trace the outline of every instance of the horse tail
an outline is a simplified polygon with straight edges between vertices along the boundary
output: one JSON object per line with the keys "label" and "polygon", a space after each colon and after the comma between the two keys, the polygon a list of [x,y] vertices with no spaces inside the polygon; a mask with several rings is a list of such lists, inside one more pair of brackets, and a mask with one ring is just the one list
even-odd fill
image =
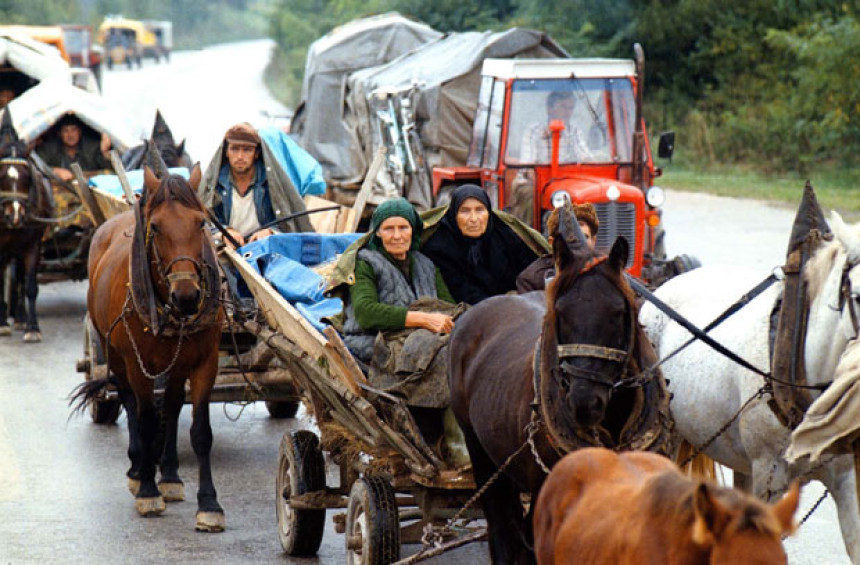
{"label": "horse tail", "polygon": [[682,439],[675,458],[675,463],[680,465],[683,463],[681,470],[685,475],[699,479],[715,482],[717,477],[715,460],[701,453],[697,453],[694,457],[690,458],[694,452],[694,448],[692,444],[687,441]]}
{"label": "horse tail", "polygon": [[102,378],[84,382],[74,388],[69,396],[69,405],[71,409],[70,417],[76,413],[84,413],[89,402],[94,401],[99,394],[110,384],[115,384],[114,380],[110,377]]}

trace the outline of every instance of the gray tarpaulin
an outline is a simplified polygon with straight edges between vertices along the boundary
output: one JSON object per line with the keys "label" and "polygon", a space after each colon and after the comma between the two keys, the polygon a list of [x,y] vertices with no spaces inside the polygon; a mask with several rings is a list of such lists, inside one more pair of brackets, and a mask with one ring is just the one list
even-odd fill
{"label": "gray tarpaulin", "polygon": [[[502,32],[475,32],[453,33],[440,36],[381,65],[369,57],[362,66],[359,57],[351,60],[352,70],[328,83],[326,95],[327,107],[337,108],[337,114],[313,118],[307,110],[300,136],[300,143],[321,162],[328,184],[336,186],[358,186],[364,178],[378,146],[383,143],[377,118],[370,101],[375,90],[403,94],[415,89],[411,96],[418,135],[423,147],[423,158],[428,169],[438,166],[465,165],[477,102],[482,64],[485,58],[549,58],[568,57],[567,53],[546,34],[533,30],[515,28]],[[376,179],[371,204],[391,195],[393,187],[423,209],[431,206],[428,182],[418,182],[417,176],[406,177],[405,186],[399,187],[384,167]],[[312,63],[310,53],[305,84],[314,84],[318,74],[328,78],[320,65]],[[377,39],[378,44],[375,51],[383,50],[383,40]],[[312,98],[304,97],[310,108]]]}
{"label": "gray tarpaulin", "polygon": [[19,71],[37,83],[11,101],[8,105],[18,136],[30,144],[44,133],[65,114],[72,113],[98,132],[105,132],[111,137],[114,147],[122,152],[138,141],[127,127],[127,118],[116,111],[100,96],[73,86],[72,72],[55,48],[16,34],[0,34],[0,66]]}
{"label": "gray tarpaulin", "polygon": [[[291,132],[297,136],[299,143],[321,163],[327,180],[354,178],[356,167],[363,166],[363,158],[349,146],[350,135],[342,118],[344,103],[344,88],[346,77],[355,70],[385,63],[431,40],[439,38],[442,34],[424,24],[412,21],[396,13],[387,14],[359,19],[336,28],[312,44],[308,52],[302,89],[302,101],[291,126]],[[357,164],[352,163],[356,156],[360,158]]]}

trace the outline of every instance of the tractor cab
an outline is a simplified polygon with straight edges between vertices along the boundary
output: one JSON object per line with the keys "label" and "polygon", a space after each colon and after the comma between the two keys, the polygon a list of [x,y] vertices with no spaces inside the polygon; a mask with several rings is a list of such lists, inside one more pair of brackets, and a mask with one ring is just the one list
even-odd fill
{"label": "tractor cab", "polygon": [[[433,169],[433,189],[438,202],[445,200],[445,192],[468,181],[483,186],[494,205],[541,231],[551,211],[569,201],[575,204],[590,202],[595,206],[601,224],[596,245],[598,252],[607,253],[618,236],[626,238],[631,248],[627,270],[653,284],[677,273],[666,259],[662,243],[661,208],[664,192],[652,183],[661,173],[655,168],[641,110],[641,80],[644,63],[641,48],[636,46],[637,60],[607,59],[485,59],[467,166]],[[662,157],[671,158],[673,135],[670,131],[661,137]]]}

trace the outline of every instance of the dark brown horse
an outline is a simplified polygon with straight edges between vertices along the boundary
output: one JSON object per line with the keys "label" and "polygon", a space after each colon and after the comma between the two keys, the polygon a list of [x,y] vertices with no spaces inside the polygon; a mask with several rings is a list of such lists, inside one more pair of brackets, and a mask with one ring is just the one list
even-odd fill
{"label": "dark brown horse", "polygon": [[632,293],[623,275],[629,246],[622,237],[615,242],[608,257],[594,257],[569,209],[561,210],[560,235],[553,243],[557,275],[544,292],[489,298],[468,311],[459,319],[451,335],[450,356],[451,404],[466,440],[478,487],[486,485],[495,472],[509,461],[503,473],[491,482],[481,500],[488,525],[490,550],[494,563],[532,563],[530,521],[525,518],[519,493],[531,493],[533,501],[546,475],[543,466],[551,467],[563,453],[586,445],[609,445],[616,449],[664,449],[668,433],[662,428],[669,411],[665,385],[658,376],[633,388],[618,388],[622,375],[633,376],[652,353],[636,321],[637,312]]}
{"label": "dark brown horse", "polygon": [[[197,530],[222,531],[225,526],[224,513],[217,500],[210,469],[212,434],[209,418],[209,400],[218,369],[218,347],[223,316],[219,301],[219,279],[211,238],[204,224],[205,212],[195,192],[201,178],[199,165],[194,165],[189,182],[177,175],[158,177],[147,167],[144,171],[144,191],[134,210],[114,217],[100,227],[92,240],[89,258],[88,312],[106,351],[111,377],[81,384],[74,396],[81,408],[110,381],[116,385],[128,416],[130,469],[128,473],[130,489],[136,496],[136,508],[141,515],[154,515],[165,511],[165,501],[184,499],[176,451],[177,420],[185,398],[185,383],[189,380],[193,417],[190,439],[199,464]],[[154,390],[156,379],[164,383],[163,407],[157,406]],[[156,464],[160,462],[161,480],[155,484]]]}
{"label": "dark brown horse", "polygon": [[177,144],[174,140],[172,133],[159,111],[157,111],[153,127],[149,141],[128,150],[122,155],[122,162],[125,169],[130,170],[140,169],[145,165],[154,168],[147,156],[149,145],[154,144],[157,150],[167,167],[191,167],[193,163],[185,148],[185,139]]}
{"label": "dark brown horse", "polygon": [[[0,215],[0,290],[4,286],[5,274],[11,261],[15,262],[8,293],[16,323],[24,326],[23,342],[41,342],[41,335],[36,312],[36,301],[38,293],[37,277],[41,255],[42,240],[47,227],[45,221],[54,215],[54,207],[50,191],[42,176],[29,161],[29,149],[18,137],[11,120],[11,114],[7,107],[0,125]],[[8,322],[9,313],[5,299],[7,292],[0,292],[0,336],[12,335]]]}
{"label": "dark brown horse", "polygon": [[667,458],[650,453],[634,452],[619,454],[598,447],[570,453],[556,465],[544,485],[536,502],[534,521],[535,551],[540,565],[733,565],[737,564],[784,565],[787,561],[780,537],[793,531],[793,516],[797,508],[800,490],[797,482],[783,499],[771,506],[742,491],[689,479]]}

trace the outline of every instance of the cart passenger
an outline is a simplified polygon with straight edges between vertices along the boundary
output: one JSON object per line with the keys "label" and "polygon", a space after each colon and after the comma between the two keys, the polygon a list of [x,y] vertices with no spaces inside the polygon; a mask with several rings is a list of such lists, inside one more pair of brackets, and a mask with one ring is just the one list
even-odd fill
{"label": "cart passenger", "polygon": [[70,167],[73,163],[77,163],[83,171],[98,171],[111,169],[109,153],[111,146],[111,138],[105,133],[93,135],[93,130],[87,128],[75,115],[67,114],[57,122],[55,135],[49,136],[37,150],[38,154],[53,171],[58,178],[64,181],[70,181],[75,179]]}
{"label": "cart passenger", "polygon": [[[555,274],[555,267],[552,254],[546,254],[537,259],[518,276],[516,282],[518,293],[522,293],[545,289],[547,281],[553,278]],[[594,206],[590,203],[573,205],[574,214],[590,248],[594,250],[599,226],[599,220]],[[547,226],[548,242],[551,247],[554,240],[558,235],[559,208],[554,208],[547,220]]]}
{"label": "cart passenger", "polygon": [[455,303],[438,269],[418,248],[423,223],[412,205],[404,197],[383,202],[374,212],[371,221],[371,234],[366,244],[358,250],[355,262],[355,281],[350,287],[343,328],[344,341],[355,356],[368,367],[368,380],[372,386],[403,396],[413,413],[425,439],[432,446],[442,433],[442,410],[448,406],[449,394],[447,375],[447,341],[456,317],[464,308]]}
{"label": "cart passenger", "polygon": [[508,221],[493,210],[487,193],[478,185],[463,185],[454,190],[449,207],[436,230],[425,243],[421,249],[439,268],[447,285],[456,301],[473,305],[491,296],[503,294],[516,289],[516,276],[539,256],[511,226],[512,220]]}

